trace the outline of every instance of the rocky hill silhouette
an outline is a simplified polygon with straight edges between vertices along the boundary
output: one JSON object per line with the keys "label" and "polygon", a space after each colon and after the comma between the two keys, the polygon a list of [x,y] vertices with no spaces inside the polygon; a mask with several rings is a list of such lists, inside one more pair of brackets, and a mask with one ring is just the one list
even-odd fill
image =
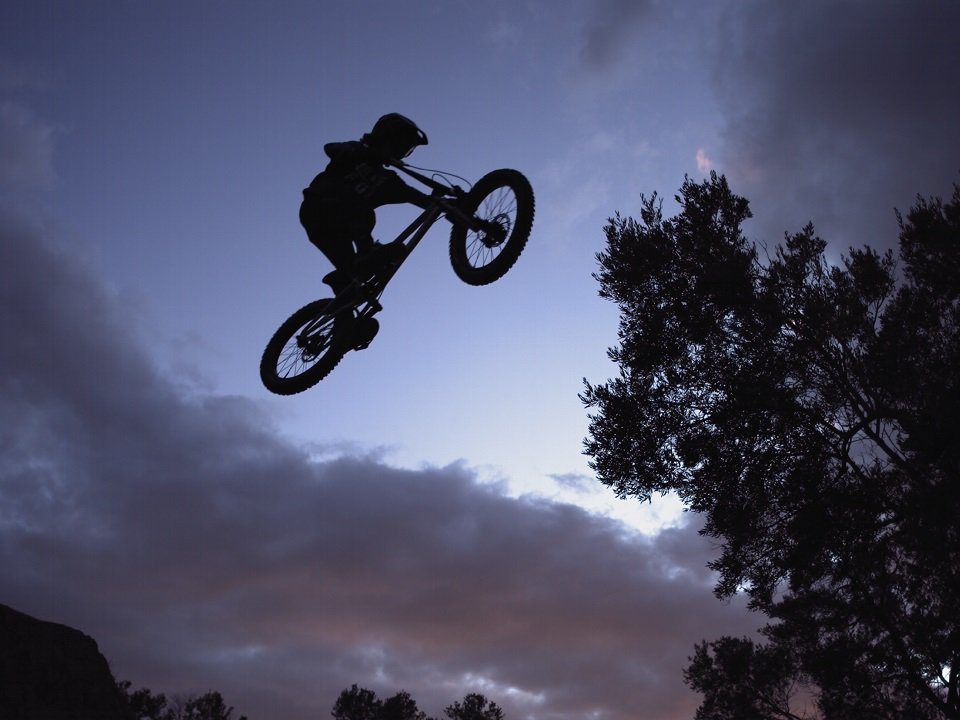
{"label": "rocky hill silhouette", "polygon": [[7,720],[121,720],[123,713],[122,697],[108,664],[94,640],[80,631],[65,625],[39,620],[0,603],[0,718]]}

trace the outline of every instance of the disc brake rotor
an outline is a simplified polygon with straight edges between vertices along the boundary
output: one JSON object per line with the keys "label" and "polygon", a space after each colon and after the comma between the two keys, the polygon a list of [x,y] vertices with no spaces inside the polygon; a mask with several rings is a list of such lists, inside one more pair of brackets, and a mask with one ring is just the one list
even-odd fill
{"label": "disc brake rotor", "polygon": [[321,355],[326,346],[326,335],[321,333],[311,335],[298,337],[297,343],[301,350],[301,356],[304,362],[311,362]]}
{"label": "disc brake rotor", "polygon": [[486,247],[491,248],[499,246],[506,240],[509,235],[511,225],[510,216],[506,213],[500,213],[487,221],[488,225],[481,237],[481,241]]}

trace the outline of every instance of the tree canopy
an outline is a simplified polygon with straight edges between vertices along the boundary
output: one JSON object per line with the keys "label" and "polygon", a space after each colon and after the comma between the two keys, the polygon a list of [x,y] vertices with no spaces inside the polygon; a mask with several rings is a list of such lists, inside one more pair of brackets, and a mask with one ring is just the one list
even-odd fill
{"label": "tree canopy", "polygon": [[[921,198],[900,222],[899,260],[864,245],[831,264],[825,243],[809,225],[770,251],[747,240],[741,228],[750,215],[748,202],[731,191],[724,177],[714,174],[700,184],[687,178],[678,194],[679,214],[665,220],[659,196],[643,197],[639,220],[615,216],[606,227],[607,248],[598,255],[600,294],[620,307],[619,345],[608,351],[620,374],[601,384],[586,383],[582,398],[591,413],[585,448],[599,479],[621,496],[648,499],[655,493],[676,493],[688,509],[704,514],[704,533],[719,540],[717,595],[747,592],[752,607],[769,615],[765,649],[730,639],[697,647],[686,681],[706,696],[698,718],[791,717],[782,697],[786,678],[812,685],[820,717],[960,718],[960,622],[955,603],[960,594],[960,442],[960,187],[948,202]],[[737,669],[741,691],[770,692],[780,710],[756,708],[748,715],[718,710],[715,676]],[[778,668],[779,680],[759,668]]]}
{"label": "tree canopy", "polygon": [[[334,705],[331,714],[335,720],[433,720],[419,709],[415,700],[405,691],[401,691],[385,700],[378,698],[375,692],[355,685],[343,690]],[[501,708],[481,694],[472,693],[465,696],[462,701],[455,702],[445,708],[444,713],[449,720],[504,720],[504,714]]]}
{"label": "tree canopy", "polygon": [[489,701],[482,694],[472,693],[465,696],[462,702],[456,702],[445,708],[445,715],[451,720],[503,720],[504,714],[502,710],[496,703]]}
{"label": "tree canopy", "polygon": [[[127,681],[117,682],[117,687],[123,702],[124,717],[130,720],[232,720],[234,708],[227,706],[221,694],[216,691],[209,691],[202,695],[177,696],[170,700],[162,693],[155,694],[147,688],[131,691],[131,683]],[[246,720],[246,716],[241,715],[237,720]]]}

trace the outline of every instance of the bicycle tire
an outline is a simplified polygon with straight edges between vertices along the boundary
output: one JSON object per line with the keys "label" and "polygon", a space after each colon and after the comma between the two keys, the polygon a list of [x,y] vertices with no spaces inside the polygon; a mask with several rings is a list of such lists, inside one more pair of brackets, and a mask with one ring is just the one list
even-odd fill
{"label": "bicycle tire", "polygon": [[265,387],[273,393],[281,395],[294,395],[317,384],[335,368],[349,348],[345,346],[348,335],[347,318],[340,315],[331,315],[321,320],[316,330],[306,338],[301,338],[299,333],[328,312],[332,299],[321,299],[308,304],[295,312],[279,327],[266,346],[260,363],[260,376]]}
{"label": "bicycle tire", "polygon": [[483,220],[497,223],[506,235],[502,238],[483,231],[474,231],[454,222],[450,235],[449,250],[451,264],[456,275],[465,283],[476,286],[488,284],[502,277],[516,262],[525,246],[532,228],[535,210],[535,200],[531,184],[519,171],[499,168],[481,177],[465,197],[460,207],[466,213]]}

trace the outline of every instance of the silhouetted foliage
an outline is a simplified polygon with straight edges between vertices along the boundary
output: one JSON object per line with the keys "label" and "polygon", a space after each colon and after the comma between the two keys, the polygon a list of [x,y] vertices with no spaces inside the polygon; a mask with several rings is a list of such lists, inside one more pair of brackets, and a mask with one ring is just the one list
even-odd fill
{"label": "silhouetted foliage", "polygon": [[[337,720],[432,720],[419,710],[415,701],[408,692],[402,691],[384,700],[380,700],[374,692],[353,684],[351,688],[343,690],[334,705],[331,714]],[[450,720],[504,720],[503,712],[496,703],[487,700],[483,695],[474,693],[466,695],[462,702],[456,702],[446,708],[444,712]]]}
{"label": "silhouetted foliage", "polygon": [[[191,697],[178,704],[177,711],[174,715],[174,720],[230,720],[233,712],[233,707],[227,707],[219,692],[213,691],[197,697]],[[238,720],[246,720],[243,715]]]}
{"label": "silhouetted foliage", "polygon": [[153,694],[151,690],[144,688],[131,692],[131,681],[121,681],[116,684],[124,700],[125,712],[127,717],[131,720],[162,720],[166,717],[164,713],[167,709],[167,701],[164,694]]}
{"label": "silhouetted foliage", "polygon": [[755,645],[751,639],[725,637],[715,642],[698,644],[690,665],[683,674],[687,683],[705,697],[696,715],[696,720],[786,720],[805,717],[795,700],[795,692],[805,684],[794,660],[784,648],[774,645]]}
{"label": "silhouetted foliage", "polygon": [[[643,198],[639,221],[616,216],[606,227],[607,249],[598,255],[600,294],[621,307],[619,344],[609,355],[620,366],[619,376],[599,386],[587,383],[582,398],[592,413],[585,447],[600,480],[620,495],[648,499],[654,493],[676,492],[689,509],[705,514],[704,533],[720,540],[718,596],[748,592],[751,606],[772,618],[764,632],[771,647],[759,649],[728,638],[697,650],[686,679],[706,696],[700,718],[790,716],[760,712],[761,693],[781,694],[793,678],[814,683],[821,717],[960,718],[960,617],[955,608],[960,592],[960,445],[955,437],[960,424],[960,187],[949,202],[920,199],[900,224],[900,267],[892,254],[852,248],[839,266],[826,261],[824,241],[808,226],[763,258],[740,230],[750,213],[747,201],[732,193],[722,175],[699,183],[686,179],[678,197],[680,214],[664,220],[659,197]],[[742,707],[744,715],[703,708]]]}
{"label": "silhouetted foliage", "polygon": [[383,702],[379,700],[374,692],[364,688],[360,688],[355,684],[349,689],[343,690],[334,705],[331,713],[335,720],[379,720]]}
{"label": "silhouetted foliage", "polygon": [[444,712],[450,720],[503,720],[504,716],[502,709],[495,703],[486,699],[482,694],[473,693],[466,696],[462,702],[456,702],[446,708]]}
{"label": "silhouetted foliage", "polygon": [[[233,720],[234,707],[228,707],[219,692],[211,691],[199,696],[191,696],[177,697],[169,701],[164,694],[154,694],[151,690],[144,688],[131,692],[131,684],[128,680],[116,683],[125,702],[125,716],[131,720]],[[247,720],[245,716],[241,716],[235,720]]]}
{"label": "silhouetted foliage", "polygon": [[414,699],[406,691],[401,691],[383,702],[379,720],[426,720],[426,716],[424,712],[420,711]]}

